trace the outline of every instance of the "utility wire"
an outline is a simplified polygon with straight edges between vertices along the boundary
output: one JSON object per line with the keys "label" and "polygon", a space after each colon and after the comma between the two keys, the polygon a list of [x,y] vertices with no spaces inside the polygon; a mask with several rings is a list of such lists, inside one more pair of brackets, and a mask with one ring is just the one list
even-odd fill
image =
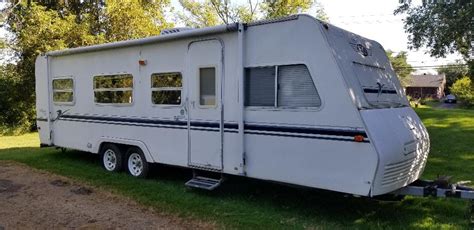
{"label": "utility wire", "polygon": [[401,68],[409,68],[413,69],[424,68],[435,68],[440,67],[453,68],[466,67],[469,65],[465,64],[451,64],[449,65],[435,65],[419,66],[403,67],[398,67]]}

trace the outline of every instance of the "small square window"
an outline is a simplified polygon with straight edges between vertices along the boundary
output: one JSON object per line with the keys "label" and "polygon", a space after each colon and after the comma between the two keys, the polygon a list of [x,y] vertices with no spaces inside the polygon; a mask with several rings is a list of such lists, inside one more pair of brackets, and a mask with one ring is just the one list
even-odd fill
{"label": "small square window", "polygon": [[74,82],[72,78],[62,78],[60,79],[53,79],[52,83],[53,89],[53,102],[58,103],[71,104],[74,100],[74,94],[73,90],[74,86]]}
{"label": "small square window", "polygon": [[152,96],[151,94],[153,104],[166,105],[180,105],[181,103],[182,81],[182,77],[181,73],[155,73],[151,75]]}

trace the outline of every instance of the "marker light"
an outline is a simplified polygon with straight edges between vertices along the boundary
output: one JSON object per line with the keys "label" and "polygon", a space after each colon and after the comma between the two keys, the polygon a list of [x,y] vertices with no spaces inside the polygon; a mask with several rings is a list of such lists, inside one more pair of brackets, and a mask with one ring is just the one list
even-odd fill
{"label": "marker light", "polygon": [[144,66],[147,64],[147,61],[142,59],[140,60],[139,61],[139,65]]}
{"label": "marker light", "polygon": [[356,135],[355,137],[354,135],[354,141],[357,142],[363,142],[364,140],[364,136],[360,135]]}

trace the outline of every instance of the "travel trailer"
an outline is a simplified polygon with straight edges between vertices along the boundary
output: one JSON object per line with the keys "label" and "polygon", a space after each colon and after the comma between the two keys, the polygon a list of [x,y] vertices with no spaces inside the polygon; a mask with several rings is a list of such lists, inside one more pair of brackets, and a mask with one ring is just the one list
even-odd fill
{"label": "travel trailer", "polygon": [[389,193],[410,184],[419,178],[425,166],[429,150],[429,138],[426,130],[416,113],[411,109],[398,79],[381,45],[375,41],[354,34],[306,15],[295,15],[286,18],[248,23],[238,23],[199,29],[176,29],[165,31],[160,36],[50,52],[38,57],[36,61],[37,122],[42,146],[55,146],[100,154],[104,168],[109,171],[127,170],[134,177],[145,177],[151,162],[191,168],[196,172],[194,177],[186,183],[190,186],[212,189],[220,184],[221,179],[200,176],[200,172],[211,171],[215,175],[237,175],[364,196],[374,196]]}

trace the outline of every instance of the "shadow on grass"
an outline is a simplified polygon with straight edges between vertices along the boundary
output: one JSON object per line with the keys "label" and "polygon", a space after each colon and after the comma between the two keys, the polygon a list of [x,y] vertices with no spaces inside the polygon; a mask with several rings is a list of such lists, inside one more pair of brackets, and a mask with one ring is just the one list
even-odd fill
{"label": "shadow on grass", "polygon": [[188,189],[184,187],[184,183],[192,177],[192,170],[162,165],[153,165],[150,177],[146,179],[139,179],[133,178],[123,173],[108,173],[100,167],[98,155],[75,151],[62,152],[51,148],[46,149],[32,148],[15,148],[0,150],[0,160],[10,160],[22,162],[33,167],[42,169],[81,180],[90,184],[112,190],[133,198],[144,204],[154,206],[156,209],[216,222],[224,226],[239,228],[306,228],[310,227],[323,228],[355,228],[369,229],[390,228],[394,229],[438,227],[443,226],[463,228],[467,226],[465,215],[467,208],[466,202],[450,200],[437,200],[421,198],[406,198],[399,202],[382,202],[366,198],[358,198],[334,192],[276,184],[270,182],[234,176],[230,176],[228,180],[216,191],[210,192]]}

